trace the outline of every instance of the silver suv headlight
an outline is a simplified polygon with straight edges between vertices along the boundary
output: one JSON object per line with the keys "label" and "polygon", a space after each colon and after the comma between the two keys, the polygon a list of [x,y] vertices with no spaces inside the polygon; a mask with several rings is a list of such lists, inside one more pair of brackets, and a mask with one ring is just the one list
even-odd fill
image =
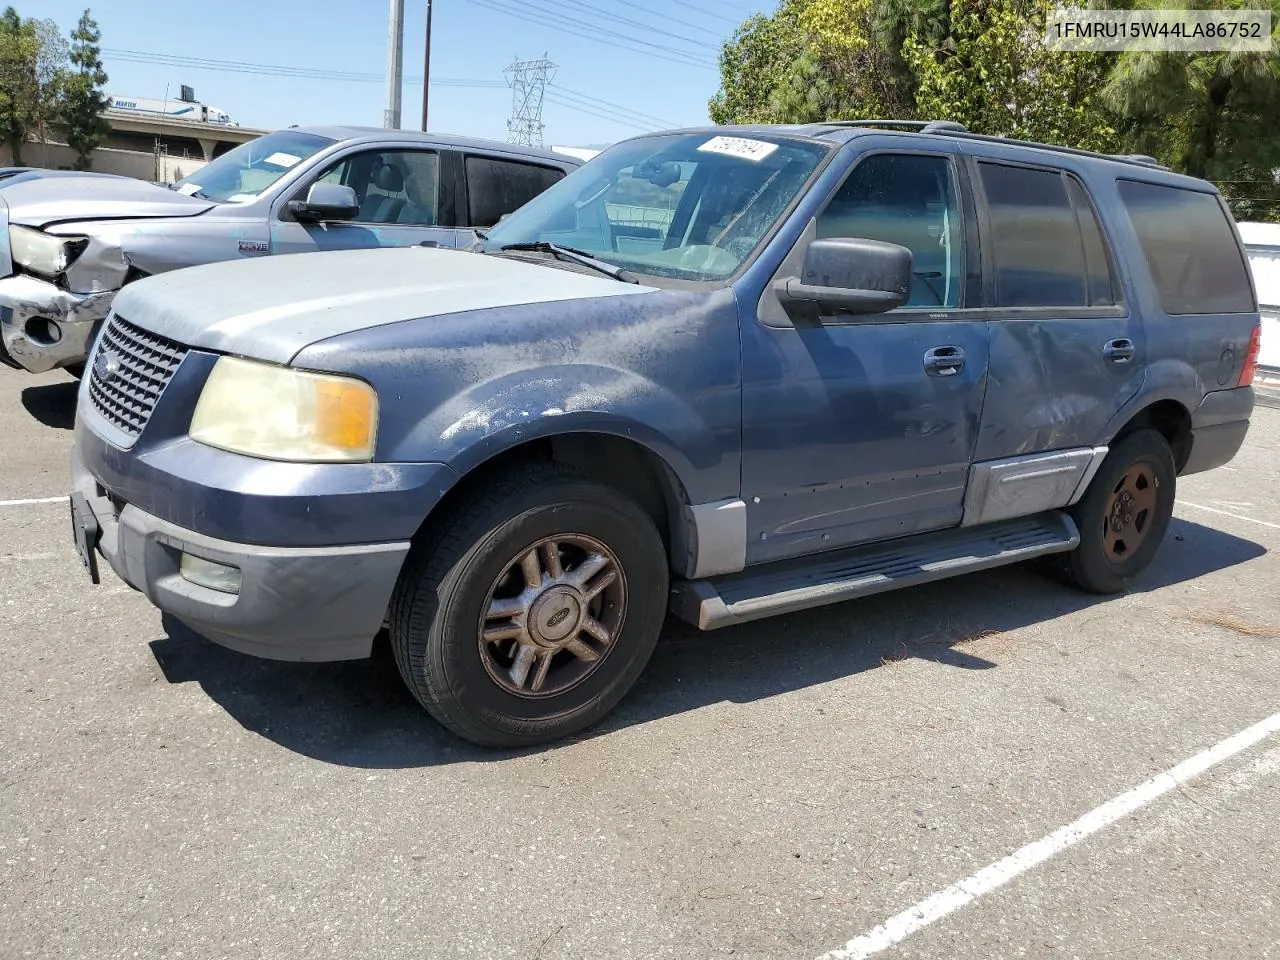
{"label": "silver suv headlight", "polygon": [[300,462],[369,462],[375,449],[378,408],[377,394],[369,384],[351,377],[316,373],[234,357],[219,357],[199,397],[188,434],[203,444],[255,457]]}
{"label": "silver suv headlight", "polygon": [[52,278],[64,272],[84,250],[88,243],[88,237],[55,236],[27,227],[11,225],[9,229],[9,242],[13,261],[22,266],[33,273]]}

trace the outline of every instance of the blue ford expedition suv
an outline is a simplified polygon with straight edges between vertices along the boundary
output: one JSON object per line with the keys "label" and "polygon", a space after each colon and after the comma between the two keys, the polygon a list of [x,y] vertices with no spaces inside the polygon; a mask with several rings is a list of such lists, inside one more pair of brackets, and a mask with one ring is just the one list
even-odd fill
{"label": "blue ford expedition suv", "polygon": [[504,747],[546,741],[585,727],[615,706],[647,663],[668,608],[705,630],[1045,555],[1072,584],[1101,594],[1124,590],[1151,563],[1170,522],[1177,478],[1230,461],[1247,432],[1260,325],[1255,295],[1232,217],[1214,188],[1140,157],[1115,157],[971,134],[954,123],[855,122],[677,131],[625,141],[579,169],[493,228],[473,252],[424,248],[342,251],[198,267],[128,285],[115,300],[82,382],[73,459],[72,522],[77,545],[96,580],[99,556],[157,606],[217,643],[259,656],[307,661],[366,657],[385,626],[404,681],[430,713],[465,738]]}

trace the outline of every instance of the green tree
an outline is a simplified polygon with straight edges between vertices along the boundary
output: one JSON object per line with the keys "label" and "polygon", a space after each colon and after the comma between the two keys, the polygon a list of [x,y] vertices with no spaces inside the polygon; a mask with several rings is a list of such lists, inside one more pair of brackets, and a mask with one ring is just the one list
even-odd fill
{"label": "green tree", "polygon": [[[1276,219],[1280,212],[1280,190],[1275,173],[1280,167],[1280,128],[1274,119],[1280,100],[1280,62],[1274,53],[1280,33],[1280,0],[1269,0],[1273,26],[1272,49],[1268,52],[1229,51],[1186,53],[1132,51],[1121,54],[1102,94],[1120,118],[1122,129],[1133,150],[1154,155],[1178,171],[1217,182],[1239,219]],[[1257,5],[1240,2],[1199,3],[1195,5],[1225,9]],[[1169,3],[1144,2],[1138,6],[1159,10]]]}
{"label": "green tree", "polygon": [[779,122],[782,118],[774,111],[773,94],[789,69],[805,51],[807,40],[799,24],[799,14],[805,0],[783,0],[778,9],[772,16],[756,14],[746,20],[723,46],[720,57],[721,87],[708,104],[710,118],[718,124]]}
{"label": "green tree", "polygon": [[717,123],[806,122],[828,119],[883,116],[908,117],[913,113],[913,98],[900,70],[895,72],[893,53],[875,40],[877,0],[782,0],[772,16],[755,15],[743,24],[721,52],[721,88],[709,104],[711,117]]}
{"label": "green tree", "polygon": [[903,43],[903,59],[916,78],[916,107],[921,117],[959,121],[974,131],[1107,151],[1116,149],[1118,138],[1114,119],[1102,99],[1101,89],[1108,76],[1113,58],[1105,53],[1053,52],[1044,43],[1046,13],[1056,5],[1053,0],[990,0],[986,2],[957,2],[952,5],[946,41],[940,45],[914,30]]}
{"label": "green tree", "polygon": [[0,17],[0,136],[9,145],[15,165],[22,165],[22,148],[32,134],[46,140],[48,126],[56,114],[63,89],[68,46],[52,20],[22,19],[13,7],[8,7]]}
{"label": "green tree", "polygon": [[108,79],[101,61],[99,42],[101,35],[97,25],[86,8],[71,36],[70,60],[72,68],[67,77],[61,114],[66,128],[67,142],[77,153],[76,168],[82,170],[90,168],[92,151],[105,140],[109,129],[103,114],[108,102],[103,88]]}

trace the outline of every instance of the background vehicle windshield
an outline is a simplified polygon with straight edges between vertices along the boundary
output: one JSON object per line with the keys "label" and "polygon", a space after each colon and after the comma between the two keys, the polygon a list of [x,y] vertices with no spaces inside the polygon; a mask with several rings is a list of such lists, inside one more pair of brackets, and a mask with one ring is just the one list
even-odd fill
{"label": "background vehicle windshield", "polygon": [[622,143],[597,157],[505,219],[489,232],[483,248],[491,254],[510,244],[546,241],[574,248],[638,274],[697,280],[722,280],[735,273],[791,203],[830,148],[824,144],[776,136],[735,136],[704,133],[643,138]]}
{"label": "background vehicle windshield", "polygon": [[246,143],[230,151],[177,183],[174,188],[179,192],[221,202],[243,202],[253,200],[297,164],[337,141],[327,138],[295,131],[279,131]]}

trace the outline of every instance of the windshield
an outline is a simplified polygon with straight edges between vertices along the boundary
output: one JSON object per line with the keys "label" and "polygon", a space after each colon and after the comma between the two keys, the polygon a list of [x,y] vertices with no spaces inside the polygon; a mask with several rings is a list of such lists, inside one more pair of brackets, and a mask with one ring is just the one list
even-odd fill
{"label": "windshield", "polygon": [[174,189],[182,193],[220,202],[244,202],[254,200],[298,163],[337,141],[331,139],[296,131],[280,131],[255,139],[232,150],[175,184]]}
{"label": "windshield", "polygon": [[583,166],[489,230],[483,248],[492,254],[511,244],[549,242],[577,250],[637,274],[695,280],[723,280],[736,272],[788,207],[831,147],[810,141],[770,136],[747,137],[707,134],[646,137],[621,143]]}

